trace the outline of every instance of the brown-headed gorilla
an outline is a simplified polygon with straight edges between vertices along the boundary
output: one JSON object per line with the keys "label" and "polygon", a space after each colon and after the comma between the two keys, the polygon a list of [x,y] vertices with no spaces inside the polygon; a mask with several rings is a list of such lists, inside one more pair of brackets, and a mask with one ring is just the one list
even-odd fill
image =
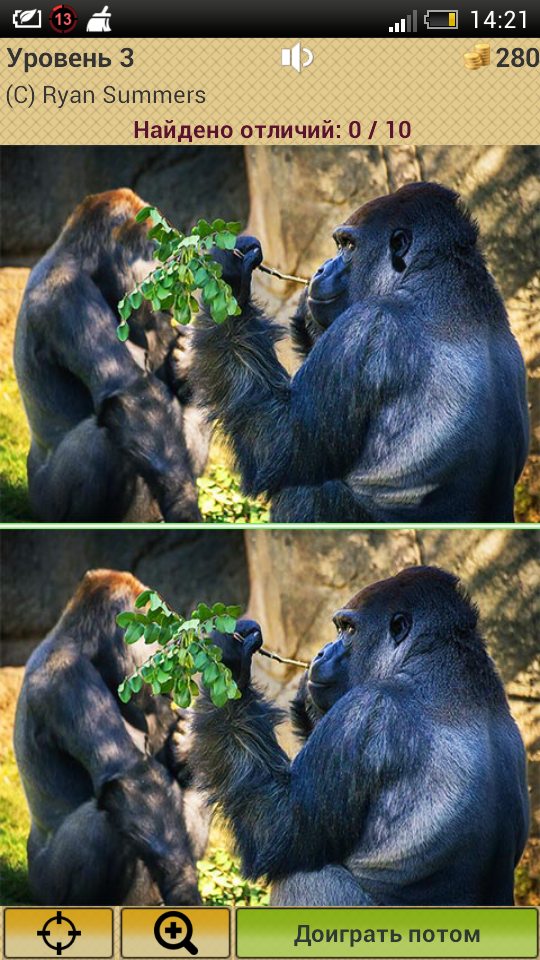
{"label": "brown-headed gorilla", "polygon": [[117,302],[156,266],[153,241],[147,239],[147,224],[137,224],[134,218],[145,203],[130,190],[122,189],[87,197],[72,214],[55,244],[30,273],[17,324],[14,356],[17,379],[31,432],[31,446],[28,458],[28,482],[31,507],[38,520],[59,522],[156,521],[200,521],[195,480],[205,467],[210,433],[196,402],[190,372],[190,332],[172,330],[169,314],[154,313],[146,300],[130,321],[131,335],[127,344],[117,340]]}
{"label": "brown-headed gorilla", "polygon": [[243,695],[218,711],[206,696],[196,705],[194,725],[194,765],[233,829],[246,877],[269,879],[273,905],[332,906],[502,905],[513,903],[513,876],[528,835],[528,799],[525,752],[520,733],[511,716],[504,689],[479,633],[476,610],[454,576],[435,568],[417,566],[364,589],[333,617],[338,636],[314,657],[293,706],[295,724],[305,744],[292,763],[279,745],[273,728],[283,715],[250,683],[251,660],[263,642],[259,625],[249,620],[236,625],[244,641],[215,634]]}
{"label": "brown-headed gorilla", "polygon": [[504,304],[478,247],[478,230],[453,192],[435,183],[415,183],[364,205],[333,233],[338,253],[314,274],[293,322],[293,335],[305,361],[292,379],[278,361],[274,344],[283,333],[251,299],[251,273],[263,258],[258,240],[243,236],[236,245],[244,258],[218,251],[217,255],[243,311],[219,327],[205,319],[196,334],[196,363],[207,406],[230,440],[248,493],[269,495],[274,522],[497,522],[513,520],[513,492],[527,455],[529,433],[524,362],[510,328]]}
{"label": "brown-headed gorilla", "polygon": [[14,738],[17,763],[32,819],[27,847],[29,882],[37,903],[56,905],[175,904],[200,904],[196,864],[206,845],[210,817],[204,795],[193,785],[189,711],[172,711],[169,696],[153,696],[147,686],[126,705],[117,696],[117,685],[153,652],[142,640],[128,647],[116,622],[116,615],[131,608],[144,586],[128,573],[97,569],[86,574],[58,623],[29,658],[17,707]]}

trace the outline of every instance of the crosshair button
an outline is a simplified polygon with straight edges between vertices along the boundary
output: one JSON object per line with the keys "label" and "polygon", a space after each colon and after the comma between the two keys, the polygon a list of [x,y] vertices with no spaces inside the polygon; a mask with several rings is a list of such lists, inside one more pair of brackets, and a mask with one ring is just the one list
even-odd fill
{"label": "crosshair button", "polygon": [[84,908],[50,905],[46,907],[32,908],[9,907],[4,909],[4,950],[2,956],[10,960],[27,960],[32,957],[38,960],[97,960],[114,957],[113,912],[110,908]]}
{"label": "crosshair button", "polygon": [[[81,931],[76,929],[72,921],[67,917],[63,915],[60,909],[53,918],[52,916],[44,925],[42,929],[37,931],[37,936],[41,936],[45,944],[59,956],[75,942],[75,938],[81,935]],[[55,924],[59,925],[63,925],[67,926],[67,930],[60,931],[50,926]],[[68,938],[67,941],[55,940],[56,937],[65,933]]]}

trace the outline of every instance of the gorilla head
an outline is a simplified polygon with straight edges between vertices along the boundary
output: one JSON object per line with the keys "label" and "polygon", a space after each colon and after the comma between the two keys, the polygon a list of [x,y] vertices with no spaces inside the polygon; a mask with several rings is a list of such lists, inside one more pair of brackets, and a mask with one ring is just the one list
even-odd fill
{"label": "gorilla head", "polygon": [[401,188],[395,194],[373,200],[362,206],[334,231],[333,236],[337,246],[337,255],[322,265],[312,277],[308,291],[308,307],[317,328],[325,329],[356,300],[392,293],[399,281],[443,259],[461,255],[474,249],[478,235],[476,226],[460,203],[456,193],[435,183],[414,183]]}
{"label": "gorilla head", "polygon": [[420,673],[426,657],[433,653],[437,655],[437,670],[452,669],[454,649],[459,644],[479,653],[483,650],[483,642],[476,631],[478,616],[477,609],[470,601],[454,576],[435,567],[412,567],[394,577],[366,587],[332,617],[338,633],[337,640],[325,645],[312,661],[308,672],[307,687],[309,697],[319,712],[325,713],[353,687],[387,679],[399,673],[406,667],[409,674]]}

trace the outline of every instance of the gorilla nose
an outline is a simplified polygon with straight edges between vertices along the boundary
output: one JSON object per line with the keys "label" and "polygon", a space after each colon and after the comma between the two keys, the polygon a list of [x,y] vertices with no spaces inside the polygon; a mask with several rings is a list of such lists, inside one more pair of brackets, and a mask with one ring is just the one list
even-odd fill
{"label": "gorilla nose", "polygon": [[319,267],[313,275],[313,278],[318,277],[324,274],[327,269],[329,265],[333,263],[332,259],[328,259]]}

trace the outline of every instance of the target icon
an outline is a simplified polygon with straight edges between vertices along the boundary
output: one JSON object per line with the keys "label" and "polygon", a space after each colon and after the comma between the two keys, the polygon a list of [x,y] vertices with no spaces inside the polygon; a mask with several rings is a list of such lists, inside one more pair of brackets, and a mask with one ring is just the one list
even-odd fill
{"label": "target icon", "polygon": [[[62,915],[62,911],[57,911],[56,915],[47,920],[42,929],[37,931],[37,935],[42,937],[45,944],[59,956],[75,942],[76,937],[81,936],[81,931],[76,929],[72,921],[67,917]],[[54,940],[59,934],[70,938],[65,942],[58,940],[52,943],[49,937]],[[64,929],[60,932],[58,929],[52,930],[47,929],[53,924],[63,925]]]}

